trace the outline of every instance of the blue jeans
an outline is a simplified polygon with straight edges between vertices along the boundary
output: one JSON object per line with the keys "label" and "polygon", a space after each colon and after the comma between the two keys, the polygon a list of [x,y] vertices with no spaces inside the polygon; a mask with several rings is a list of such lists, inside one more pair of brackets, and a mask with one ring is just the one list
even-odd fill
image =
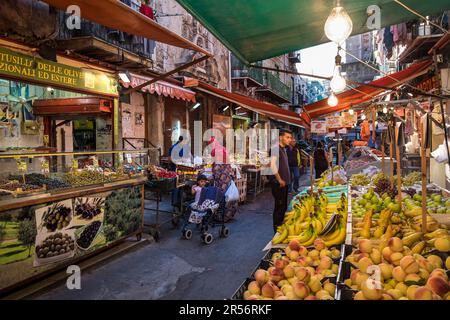
{"label": "blue jeans", "polygon": [[291,166],[290,168],[291,182],[289,185],[289,192],[296,191],[298,190],[299,186],[300,171],[298,166],[293,167]]}

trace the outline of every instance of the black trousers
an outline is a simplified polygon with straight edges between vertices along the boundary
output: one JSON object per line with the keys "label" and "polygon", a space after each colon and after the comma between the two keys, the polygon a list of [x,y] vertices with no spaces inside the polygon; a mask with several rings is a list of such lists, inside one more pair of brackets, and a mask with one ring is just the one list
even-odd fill
{"label": "black trousers", "polygon": [[278,226],[282,225],[284,218],[286,212],[288,207],[288,186],[281,187],[277,184],[272,184],[272,194],[274,198],[273,224],[275,234]]}

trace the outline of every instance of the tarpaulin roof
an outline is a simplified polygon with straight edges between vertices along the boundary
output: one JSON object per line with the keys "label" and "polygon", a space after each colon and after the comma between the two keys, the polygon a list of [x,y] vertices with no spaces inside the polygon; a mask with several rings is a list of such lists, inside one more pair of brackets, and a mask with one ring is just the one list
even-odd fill
{"label": "tarpaulin roof", "polygon": [[100,24],[107,27],[150,39],[178,47],[193,50],[210,56],[208,52],[191,42],[162,26],[148,17],[135,10],[118,0],[51,0],[42,0],[51,5],[61,10],[66,11],[70,6],[75,5],[79,7],[81,17]]}
{"label": "tarpaulin roof", "polygon": [[[181,5],[192,14],[243,62],[253,62],[270,58],[301,49],[317,45],[328,41],[324,34],[324,24],[334,5],[334,0],[177,0]],[[367,27],[367,8],[371,5],[378,5],[381,9],[381,27],[389,26],[417,18],[415,15],[391,0],[342,0],[342,4],[350,16],[353,22],[353,34],[359,34],[369,31]],[[424,16],[436,14],[450,8],[450,0],[402,0],[402,2]]]}
{"label": "tarpaulin roof", "polygon": [[195,79],[185,78],[185,86],[192,87],[196,87],[197,90],[208,93],[241,106],[244,108],[249,110],[283,122],[298,126],[310,128],[310,118],[306,113],[298,114],[292,111],[283,109],[275,105],[250,98],[250,97],[226,91],[215,87]]}
{"label": "tarpaulin roof", "polygon": [[339,102],[338,106],[334,107],[329,107],[327,99],[321,100],[305,106],[305,109],[311,118],[317,118],[327,114],[343,111],[349,109],[353,105],[368,101],[374,97],[386,91],[386,89],[373,87],[376,86],[392,89],[406,82],[426,73],[432,64],[432,61],[427,60],[415,64],[406,69],[371,82],[369,84],[374,86],[364,85],[346,91],[337,95]]}

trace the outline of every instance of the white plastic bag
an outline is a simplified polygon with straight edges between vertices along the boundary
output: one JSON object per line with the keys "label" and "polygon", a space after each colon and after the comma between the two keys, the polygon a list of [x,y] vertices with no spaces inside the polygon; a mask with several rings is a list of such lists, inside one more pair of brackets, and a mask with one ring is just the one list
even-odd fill
{"label": "white plastic bag", "polygon": [[225,194],[225,200],[228,204],[228,202],[238,201],[239,199],[239,192],[233,180],[231,182]]}
{"label": "white plastic bag", "polygon": [[448,161],[448,155],[446,145],[444,142],[443,144],[439,145],[439,146],[436,150],[431,153],[432,157],[439,163],[443,163],[447,161]]}

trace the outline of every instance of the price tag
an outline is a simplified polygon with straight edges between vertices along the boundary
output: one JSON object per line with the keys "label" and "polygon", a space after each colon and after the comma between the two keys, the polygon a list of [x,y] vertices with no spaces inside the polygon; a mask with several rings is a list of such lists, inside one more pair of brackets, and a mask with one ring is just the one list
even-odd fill
{"label": "price tag", "polygon": [[44,174],[49,173],[49,161],[46,160],[42,160],[41,163],[41,172]]}
{"label": "price tag", "polygon": [[18,161],[17,159],[17,168],[19,172],[23,173],[27,172],[27,162],[24,160],[19,159]]}
{"label": "price tag", "polygon": [[131,154],[126,154],[126,157],[127,163],[132,164],[133,161],[132,160]]}
{"label": "price tag", "polygon": [[74,171],[77,170],[78,170],[78,160],[74,159],[73,158],[71,167]]}
{"label": "price tag", "polygon": [[99,166],[99,162],[97,157],[95,156],[93,156],[92,159],[93,160],[93,164],[94,168],[98,168]]}

